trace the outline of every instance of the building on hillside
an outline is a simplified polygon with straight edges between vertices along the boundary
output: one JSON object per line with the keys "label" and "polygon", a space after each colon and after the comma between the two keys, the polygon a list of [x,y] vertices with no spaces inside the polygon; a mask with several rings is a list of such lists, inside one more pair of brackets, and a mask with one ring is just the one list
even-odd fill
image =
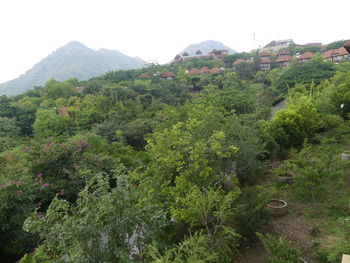
{"label": "building on hillside", "polygon": [[276,61],[274,62],[278,65],[284,67],[288,67],[290,64],[292,60],[292,57],[289,55],[286,55],[278,57]]}
{"label": "building on hillside", "polygon": [[346,41],[348,42],[345,42],[344,46],[343,46],[347,51],[350,55],[350,40]]}
{"label": "building on hillside", "polygon": [[175,62],[181,62],[182,60],[182,58],[179,54],[175,56],[174,61]]}
{"label": "building on hillside", "polygon": [[282,50],[277,53],[277,58],[279,58],[285,56],[290,56],[290,52],[287,50]]}
{"label": "building on hillside", "polygon": [[295,44],[292,39],[287,39],[285,40],[274,40],[267,44],[267,45],[260,49],[262,51],[278,51],[278,50],[287,48],[287,47],[295,45]]}
{"label": "building on hillside", "polygon": [[222,58],[228,55],[229,54],[229,50],[218,50],[214,49],[207,55],[218,58]]}
{"label": "building on hillside", "polygon": [[272,54],[264,51],[262,52],[260,52],[259,55],[260,58],[269,58],[273,55]]}
{"label": "building on hillside", "polygon": [[187,52],[183,52],[180,56],[180,54],[176,55],[173,61],[174,62],[181,62],[190,60],[196,58],[216,58],[221,59],[228,55],[229,55],[229,50],[217,50],[215,49],[210,52],[211,53],[205,54],[203,54],[201,50],[197,50],[194,55],[191,55]]}
{"label": "building on hillside", "polygon": [[200,76],[201,75],[201,71],[197,68],[193,68],[189,70],[188,73],[189,75]]}
{"label": "building on hillside", "polygon": [[224,72],[224,68],[213,67],[210,71],[211,71],[211,74],[220,74]]}
{"label": "building on hillside", "polygon": [[208,68],[208,67],[204,67],[200,69],[194,68],[190,69],[188,72],[189,75],[193,75],[198,76],[210,74],[220,74],[224,72],[224,69],[222,68],[214,67],[211,69]]}
{"label": "building on hillside", "polygon": [[305,63],[309,62],[312,57],[314,56],[314,53],[312,52],[306,52],[304,53],[298,57],[297,56],[297,60],[301,63]]}
{"label": "building on hillside", "polygon": [[329,61],[334,63],[338,63],[347,59],[348,58],[350,58],[349,53],[345,48],[346,47],[340,47],[342,48],[331,50],[329,50],[323,53],[322,56],[324,60]]}
{"label": "building on hillside", "polygon": [[207,67],[203,67],[200,69],[201,75],[210,74],[211,72],[211,70]]}
{"label": "building on hillside", "polygon": [[176,78],[176,74],[175,74],[172,72],[165,72],[159,75],[160,79],[167,80],[171,80]]}
{"label": "building on hillside", "polygon": [[143,73],[138,76],[138,77],[142,79],[148,79],[153,77],[147,73]]}
{"label": "building on hillside", "polygon": [[261,58],[260,61],[259,66],[260,70],[264,71],[272,69],[271,68],[271,60],[268,58]]}

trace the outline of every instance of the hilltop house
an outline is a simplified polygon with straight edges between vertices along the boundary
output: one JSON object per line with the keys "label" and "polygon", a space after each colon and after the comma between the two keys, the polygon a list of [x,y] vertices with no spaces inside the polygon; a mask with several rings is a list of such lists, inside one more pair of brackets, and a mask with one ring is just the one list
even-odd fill
{"label": "hilltop house", "polygon": [[190,55],[189,53],[185,52],[182,53],[182,55],[179,54],[175,56],[173,62],[180,62],[190,60],[194,58],[220,58],[220,59],[228,55],[229,54],[229,50],[219,50],[213,49],[212,51],[207,54],[203,54],[201,50],[197,50],[194,55]]}
{"label": "hilltop house", "polygon": [[292,57],[289,55],[284,55],[279,57],[278,57],[276,61],[274,62],[278,65],[284,67],[288,67],[290,64],[292,60]]}
{"label": "hilltop house", "polygon": [[290,52],[287,50],[282,50],[277,53],[277,58],[279,58],[285,56],[290,56]]}
{"label": "hilltop house", "polygon": [[287,39],[285,40],[274,40],[269,43],[260,50],[265,51],[278,51],[278,50],[287,48],[287,47],[295,45],[292,39]]}
{"label": "hilltop house", "polygon": [[224,70],[223,68],[214,67],[211,69],[210,69],[207,67],[202,67],[201,69],[193,68],[188,71],[188,74],[191,75],[199,76],[203,75],[212,74],[219,74],[225,71]]}
{"label": "hilltop house", "polygon": [[172,72],[165,72],[159,75],[160,79],[167,80],[171,80],[175,78],[177,76]]}
{"label": "hilltop house", "polygon": [[138,77],[142,79],[148,79],[153,77],[147,73],[143,73],[138,76]]}
{"label": "hilltop house", "polygon": [[338,49],[329,50],[323,53],[322,56],[324,59],[324,60],[333,62],[334,63],[338,63],[348,58],[349,57],[349,53],[346,49],[345,47],[342,47]]}
{"label": "hilltop house", "polygon": [[350,40],[348,40],[344,45],[343,47],[346,49],[349,54],[350,54]]}
{"label": "hilltop house", "polygon": [[268,58],[264,57],[260,59],[260,61],[259,66],[260,70],[264,71],[272,69],[271,68],[271,60]]}
{"label": "hilltop house", "polygon": [[259,55],[260,58],[269,58],[273,55],[267,52],[263,51],[264,52],[260,52]]}
{"label": "hilltop house", "polygon": [[307,63],[314,55],[314,53],[312,52],[306,52],[304,53],[298,57],[297,56],[297,60],[301,63]]}

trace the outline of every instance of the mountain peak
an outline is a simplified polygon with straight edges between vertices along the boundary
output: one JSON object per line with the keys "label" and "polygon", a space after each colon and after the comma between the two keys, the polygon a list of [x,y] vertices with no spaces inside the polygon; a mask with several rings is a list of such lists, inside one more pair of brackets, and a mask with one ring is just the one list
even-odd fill
{"label": "mountain peak", "polygon": [[31,69],[16,79],[0,84],[0,95],[3,94],[12,95],[19,94],[35,86],[44,85],[50,78],[54,78],[59,81],[63,81],[75,77],[81,80],[84,80],[101,75],[109,71],[134,69],[144,67],[147,62],[137,58],[130,57],[116,50],[111,50],[103,49],[96,51],[87,47],[83,44],[77,41],[72,41],[67,44],[59,48],[44,59],[39,62]]}
{"label": "mountain peak", "polygon": [[85,45],[80,42],[76,41],[70,41],[70,42],[63,46],[64,47],[80,47],[87,48]]}

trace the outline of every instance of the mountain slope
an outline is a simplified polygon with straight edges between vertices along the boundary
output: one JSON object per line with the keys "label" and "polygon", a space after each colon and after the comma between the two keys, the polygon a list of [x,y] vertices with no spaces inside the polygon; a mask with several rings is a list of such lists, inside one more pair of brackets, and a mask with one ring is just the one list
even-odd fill
{"label": "mountain slope", "polygon": [[47,80],[53,77],[60,81],[66,80],[70,78],[75,77],[81,80],[85,80],[105,73],[112,70],[142,68],[147,62],[139,58],[134,58],[124,55],[122,52],[103,49],[96,51],[89,48],[78,42],[73,41],[64,46],[59,48],[47,57],[38,63],[24,74],[13,80],[0,84],[0,94],[14,95],[22,93],[30,89],[34,86],[44,85]]}
{"label": "mountain slope", "polygon": [[207,40],[209,41],[204,41],[199,43],[190,45],[188,46],[181,52],[178,54],[183,54],[181,53],[185,52],[189,53],[189,55],[194,55],[197,50],[203,51],[201,52],[204,54],[206,54],[210,52],[214,49],[220,50],[221,49],[229,50],[229,54],[233,54],[237,52],[231,48],[226,46],[222,43],[217,41],[211,40]]}

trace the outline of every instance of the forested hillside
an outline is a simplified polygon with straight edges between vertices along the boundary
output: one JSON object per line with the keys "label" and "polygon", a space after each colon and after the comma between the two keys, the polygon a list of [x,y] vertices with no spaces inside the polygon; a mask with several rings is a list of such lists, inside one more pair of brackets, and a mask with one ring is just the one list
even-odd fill
{"label": "forested hillside", "polygon": [[[114,71],[89,80],[70,79],[65,81],[50,80],[44,85],[17,96],[0,98],[0,262],[14,262],[22,258],[20,262],[143,262],[147,263],[210,262],[300,262],[300,256],[310,262],[339,262],[342,253],[350,253],[350,211],[349,206],[350,162],[341,160],[340,153],[344,150],[350,150],[350,62],[335,64],[325,61],[319,56],[312,58],[307,64],[293,63],[286,69],[275,65],[269,70],[260,72],[256,54],[240,53],[220,59],[192,59],[185,62],[166,65],[151,65],[143,69]],[[278,216],[265,205],[275,199],[286,199],[291,208],[286,214]],[[286,224],[302,224],[305,228],[291,227],[289,233],[278,227]],[[275,112],[274,105],[287,98],[285,108]],[[232,62],[239,58],[251,59],[232,69]],[[283,177],[286,173],[295,175],[288,183],[275,177]],[[205,68],[201,74],[188,74],[192,68]]]}

